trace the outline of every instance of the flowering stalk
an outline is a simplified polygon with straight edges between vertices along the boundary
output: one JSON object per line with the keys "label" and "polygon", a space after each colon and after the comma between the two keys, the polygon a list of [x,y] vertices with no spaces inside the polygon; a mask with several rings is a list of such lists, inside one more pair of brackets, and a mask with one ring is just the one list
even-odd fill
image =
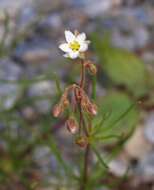
{"label": "flowering stalk", "polygon": [[[61,44],[59,47],[61,50],[65,52],[64,57],[75,59],[79,58],[81,61],[80,60],[81,68],[81,76],[80,83],[78,84],[74,84],[70,85],[66,88],[65,89],[63,94],[58,103],[54,106],[53,110],[53,114],[55,117],[59,117],[64,111],[64,110],[68,108],[71,109],[75,107],[75,108],[71,114],[69,114],[66,124],[68,131],[72,134],[77,136],[76,140],[75,138],[75,143],[85,150],[84,163],[84,168],[81,182],[80,186],[80,190],[85,190],[87,184],[88,178],[89,159],[90,151],[90,146],[89,137],[91,129],[91,121],[87,124],[85,116],[87,113],[90,117],[94,117],[97,113],[97,108],[96,104],[92,102],[86,93],[84,88],[85,86],[85,73],[87,69],[91,74],[95,75],[97,71],[96,67],[93,63],[92,61],[86,59],[85,53],[88,49],[88,48],[90,41],[88,41],[87,42],[85,33],[78,33],[76,30],[73,35],[73,33],[69,31],[65,31],[65,33],[66,43]],[[75,115],[79,114],[79,120],[78,122]]]}

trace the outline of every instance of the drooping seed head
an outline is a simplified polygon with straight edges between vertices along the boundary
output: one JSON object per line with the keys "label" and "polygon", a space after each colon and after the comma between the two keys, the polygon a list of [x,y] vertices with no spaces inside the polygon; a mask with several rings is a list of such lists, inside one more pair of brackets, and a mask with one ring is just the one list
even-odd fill
{"label": "drooping seed head", "polygon": [[62,109],[61,105],[57,104],[56,104],[53,109],[52,112],[54,117],[60,117],[58,116],[62,113]]}
{"label": "drooping seed head", "polygon": [[97,104],[91,103],[89,105],[88,103],[87,109],[89,113],[93,116],[96,116],[98,111],[98,109],[96,105]]}
{"label": "drooping seed head", "polygon": [[66,122],[66,124],[67,128],[70,133],[75,134],[77,132],[78,128],[78,124],[75,118],[74,117],[70,117]]}
{"label": "drooping seed head", "polygon": [[75,88],[74,90],[75,96],[78,101],[80,101],[82,97],[82,93],[80,89],[79,88]]}
{"label": "drooping seed head", "polygon": [[69,100],[68,99],[64,99],[63,102],[63,104],[64,108],[68,107],[69,103]]}

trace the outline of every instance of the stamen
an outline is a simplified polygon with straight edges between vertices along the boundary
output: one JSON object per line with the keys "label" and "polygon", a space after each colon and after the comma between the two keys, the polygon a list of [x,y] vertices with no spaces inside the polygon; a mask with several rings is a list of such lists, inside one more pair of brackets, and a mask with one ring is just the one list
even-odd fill
{"label": "stamen", "polygon": [[70,42],[69,46],[72,50],[73,51],[75,52],[79,50],[80,49],[80,45],[77,41],[75,41],[71,43]]}

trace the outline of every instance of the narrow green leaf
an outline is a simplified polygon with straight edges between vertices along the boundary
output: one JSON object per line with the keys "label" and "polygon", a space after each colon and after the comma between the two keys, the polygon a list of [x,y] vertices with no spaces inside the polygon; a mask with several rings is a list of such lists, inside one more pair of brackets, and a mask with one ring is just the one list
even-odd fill
{"label": "narrow green leaf", "polygon": [[109,169],[108,168],[108,167],[104,160],[103,160],[101,156],[93,144],[92,147],[92,148],[96,156],[100,162],[103,168]]}
{"label": "narrow green leaf", "polygon": [[61,96],[62,92],[62,91],[59,78],[58,77],[55,72],[54,74],[53,72],[53,75],[55,80],[57,91],[58,96]]}
{"label": "narrow green leaf", "polygon": [[66,174],[67,175],[73,177],[75,179],[77,179],[73,172],[72,168],[68,166],[70,165],[66,164],[62,157],[58,147],[57,146],[53,139],[52,138],[54,137],[50,138],[50,141],[48,138],[48,142],[50,146],[51,150],[55,156],[57,160],[64,170]]}
{"label": "narrow green leaf", "polygon": [[[93,123],[94,127],[93,128],[92,135],[94,135],[98,133],[99,133],[100,128],[102,127],[104,123],[109,117],[111,113],[112,112],[106,112],[108,113],[103,113],[103,115],[99,122],[96,124],[95,125],[95,120]],[[96,118],[96,120],[97,120],[97,119]]]}
{"label": "narrow green leaf", "polygon": [[94,136],[94,139],[100,141],[101,140],[102,141],[111,139],[115,139],[119,140],[121,137],[122,136],[114,135],[109,135],[107,136],[102,135],[98,136]]}
{"label": "narrow green leaf", "polygon": [[134,103],[128,107],[125,112],[120,115],[115,121],[112,121],[114,122],[110,124],[112,125],[110,125],[106,128],[103,130],[105,131],[113,129],[115,126],[116,128],[116,124],[122,120],[136,105],[136,103]]}

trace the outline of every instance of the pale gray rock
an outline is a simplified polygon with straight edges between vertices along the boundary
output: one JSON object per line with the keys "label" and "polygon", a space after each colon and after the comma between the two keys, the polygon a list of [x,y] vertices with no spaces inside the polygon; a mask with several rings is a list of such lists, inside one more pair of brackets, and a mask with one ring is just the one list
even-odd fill
{"label": "pale gray rock", "polygon": [[115,29],[113,32],[112,37],[112,41],[113,45],[119,48],[123,48],[125,49],[132,50],[144,47],[145,46],[146,46],[149,40],[149,34],[146,28],[137,26],[139,27],[134,26],[134,28],[129,30],[125,30],[119,31],[119,29]]}
{"label": "pale gray rock", "polygon": [[42,146],[44,145],[37,147],[34,152],[33,157],[37,164],[41,167],[41,172],[42,170],[43,174],[47,176],[53,172],[55,172],[58,168],[58,164],[56,158],[52,155],[51,150],[48,146]]}
{"label": "pale gray rock", "polygon": [[6,10],[8,14],[9,12],[10,17],[14,18],[14,16],[15,18],[17,14],[20,9],[27,5],[32,3],[33,0],[10,0],[12,1],[8,0],[1,0],[0,3],[0,12],[5,10],[5,12]]}
{"label": "pale gray rock", "polygon": [[15,104],[20,97],[21,93],[21,87],[17,84],[0,84],[0,111],[7,110],[11,109]]}
{"label": "pale gray rock", "polygon": [[23,118],[29,121],[33,121],[32,122],[37,120],[39,116],[37,113],[37,110],[30,106],[27,106],[23,108],[21,114],[22,112],[22,116],[25,117]]}
{"label": "pale gray rock", "polygon": [[38,12],[43,13],[47,13],[58,9],[63,5],[63,1],[59,0],[42,0],[44,1],[40,0],[34,0],[33,5],[36,9]]}
{"label": "pale gray rock", "polygon": [[31,97],[38,96],[36,97],[40,96],[44,96],[48,97],[46,96],[50,97],[54,95],[55,93],[55,84],[51,81],[42,81],[32,84],[28,91],[28,95]]}
{"label": "pale gray rock", "polygon": [[154,178],[154,153],[150,153],[152,154],[148,154],[140,161],[140,165],[139,168],[140,174],[144,175],[145,176],[150,176],[148,177],[153,176]]}
{"label": "pale gray rock", "polygon": [[28,90],[28,95],[31,97],[36,97],[36,100],[34,100],[35,107],[38,112],[41,113],[48,113],[46,112],[50,111],[52,103],[52,98],[55,94],[55,84],[51,81],[41,81],[36,83],[35,83],[32,85],[31,86]]}
{"label": "pale gray rock", "polygon": [[39,63],[42,64],[47,63],[51,63],[51,61],[56,60],[56,59],[58,55],[58,48],[56,48],[53,44],[49,39],[39,38],[36,37],[35,39],[34,37],[32,41],[25,42],[18,45],[13,55],[18,59],[26,63],[33,64],[37,64],[37,67]]}
{"label": "pale gray rock", "polygon": [[150,113],[152,114],[148,114],[145,121],[144,133],[145,137],[150,143],[154,144],[154,113]]}
{"label": "pale gray rock", "polygon": [[9,59],[2,59],[4,60],[0,60],[0,80],[9,80],[14,81],[20,79],[23,73],[22,68],[11,60]]}
{"label": "pale gray rock", "polygon": [[81,5],[83,4],[83,8],[86,13],[87,13],[89,17],[94,17],[104,15],[108,11],[115,6],[120,5],[122,1],[120,0],[98,0],[92,1],[94,0],[85,0],[87,1],[83,1],[83,3]]}
{"label": "pale gray rock", "polygon": [[146,155],[151,151],[152,147],[150,143],[145,139],[144,134],[144,127],[142,126],[138,126],[131,137],[127,142],[128,143],[126,143],[124,148],[126,152],[130,159],[140,159]]}
{"label": "pale gray rock", "polygon": [[112,160],[109,164],[109,168],[110,172],[117,176],[124,176],[126,173],[128,169],[128,164],[123,161],[119,159],[115,159],[117,160]]}
{"label": "pale gray rock", "polygon": [[146,51],[145,53],[144,51],[142,57],[145,62],[148,63],[153,63],[154,61],[154,52],[152,51]]}
{"label": "pale gray rock", "polygon": [[23,73],[21,67],[16,64],[10,60],[9,59],[5,59],[0,61],[0,111],[7,110],[11,109],[15,104],[20,97],[22,92],[22,89],[20,85],[19,86],[17,79],[18,81],[21,77]]}

